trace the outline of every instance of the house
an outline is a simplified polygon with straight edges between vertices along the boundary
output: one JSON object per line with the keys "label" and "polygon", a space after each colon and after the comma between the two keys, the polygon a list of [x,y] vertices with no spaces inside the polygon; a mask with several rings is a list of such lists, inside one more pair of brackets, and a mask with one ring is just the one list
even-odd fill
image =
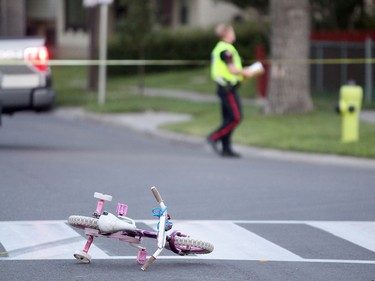
{"label": "house", "polygon": [[233,19],[237,16],[241,15],[241,11],[236,7],[228,3],[220,2],[216,0],[169,0],[165,1],[158,1],[165,5],[165,14],[167,11],[171,11],[170,19],[167,25],[177,28],[183,26],[198,26],[203,27],[210,26],[219,22],[225,22],[229,21]]}
{"label": "house", "polygon": [[[90,39],[88,30],[90,9],[84,7],[83,0],[26,0],[26,22],[28,35],[38,35],[45,36],[47,40],[47,44],[53,52],[54,57],[65,58],[86,58]],[[196,27],[206,27],[211,26],[219,22],[223,22],[229,21],[241,15],[241,11],[233,5],[215,0],[155,0],[157,13],[156,17],[160,25],[167,28]],[[117,19],[124,15],[122,8],[119,4],[119,0],[114,0],[109,9],[110,14],[109,31],[113,31]]]}

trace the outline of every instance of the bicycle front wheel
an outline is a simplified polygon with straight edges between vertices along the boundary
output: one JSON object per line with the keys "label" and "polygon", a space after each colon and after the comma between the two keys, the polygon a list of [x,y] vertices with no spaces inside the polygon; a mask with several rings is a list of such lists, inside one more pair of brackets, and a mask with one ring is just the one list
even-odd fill
{"label": "bicycle front wheel", "polygon": [[170,237],[170,238],[166,245],[166,248],[180,255],[199,254],[207,254],[211,253],[214,249],[214,247],[211,243],[189,237],[177,236],[173,236],[175,237]]}

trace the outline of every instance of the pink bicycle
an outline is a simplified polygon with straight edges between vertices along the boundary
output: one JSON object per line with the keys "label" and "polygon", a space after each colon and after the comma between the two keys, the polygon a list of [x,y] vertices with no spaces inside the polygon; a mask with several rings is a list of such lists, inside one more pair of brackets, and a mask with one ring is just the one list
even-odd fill
{"label": "pink bicycle", "polygon": [[[194,239],[178,231],[174,231],[169,236],[165,233],[172,229],[173,224],[170,220],[170,216],[167,211],[167,208],[155,186],[150,189],[161,207],[152,209],[153,215],[159,218],[158,230],[155,232],[139,229],[136,226],[135,221],[125,216],[129,206],[119,203],[117,207],[117,216],[103,210],[104,201],[112,201],[112,196],[96,192],[93,197],[99,199],[96,210],[92,217],[74,215],[69,217],[68,222],[72,226],[83,229],[88,238],[86,244],[83,249],[75,252],[74,257],[79,261],[83,263],[91,263],[91,257],[88,252],[95,237],[115,238],[128,243],[138,249],[136,260],[139,264],[143,265],[141,269],[144,271],[151,265],[165,248],[179,255],[183,256],[191,254],[207,254],[213,252],[214,246],[210,243]],[[147,252],[145,248],[141,246],[142,238],[148,238],[157,239],[157,244],[158,248],[152,256],[147,260]]]}

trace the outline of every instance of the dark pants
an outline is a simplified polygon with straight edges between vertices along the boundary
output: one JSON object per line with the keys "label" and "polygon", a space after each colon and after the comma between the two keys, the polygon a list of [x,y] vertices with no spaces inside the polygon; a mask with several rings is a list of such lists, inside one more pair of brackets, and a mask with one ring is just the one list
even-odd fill
{"label": "dark pants", "polygon": [[242,118],[242,112],[240,100],[237,91],[238,86],[231,86],[225,87],[218,85],[217,89],[217,93],[221,101],[222,123],[220,127],[212,133],[211,132],[210,138],[214,141],[221,141],[223,146],[223,151],[231,151],[231,136],[234,130],[241,120]]}

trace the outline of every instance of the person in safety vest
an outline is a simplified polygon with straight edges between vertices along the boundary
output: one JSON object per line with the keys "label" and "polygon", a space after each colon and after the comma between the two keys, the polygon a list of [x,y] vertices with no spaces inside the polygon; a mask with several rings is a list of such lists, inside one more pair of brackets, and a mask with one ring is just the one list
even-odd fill
{"label": "person in safety vest", "polygon": [[[248,67],[244,68],[243,69],[241,59],[235,47],[232,44],[236,41],[236,36],[233,27],[227,24],[221,24],[217,26],[216,31],[219,41],[211,53],[211,76],[217,86],[217,94],[221,100],[222,123],[220,127],[209,135],[207,137],[207,142],[211,145],[215,152],[224,157],[240,157],[240,155],[232,150],[231,143],[231,137],[234,130],[241,120],[242,116],[241,103],[237,91],[241,81],[245,78],[250,78],[252,74]],[[221,151],[218,146],[219,141],[223,144]]]}

